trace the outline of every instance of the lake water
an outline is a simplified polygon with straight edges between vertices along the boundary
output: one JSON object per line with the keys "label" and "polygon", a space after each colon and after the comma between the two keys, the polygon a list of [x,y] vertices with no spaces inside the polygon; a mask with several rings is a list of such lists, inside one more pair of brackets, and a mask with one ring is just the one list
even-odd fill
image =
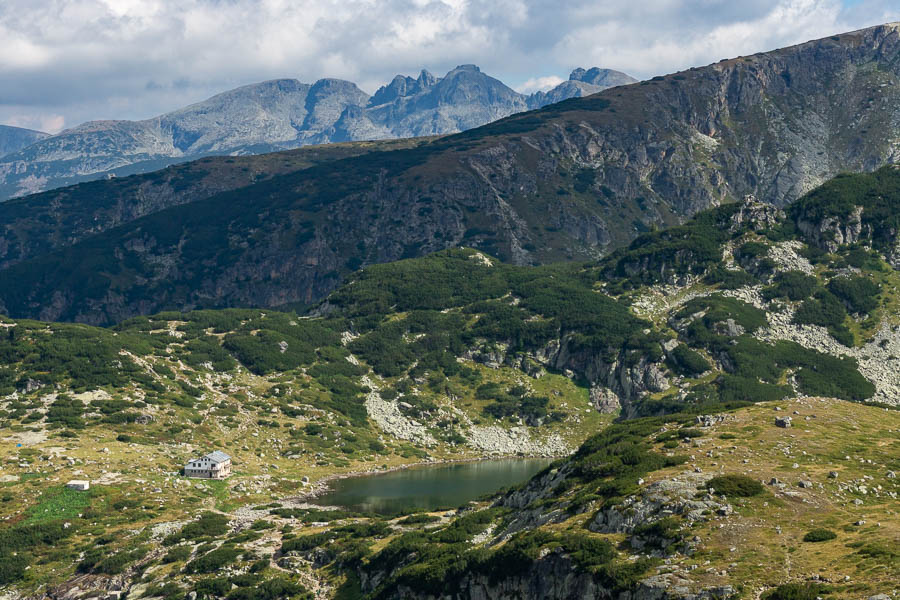
{"label": "lake water", "polygon": [[551,463],[552,459],[500,459],[472,462],[419,466],[386,473],[361,476],[332,481],[329,490],[316,498],[314,502],[321,505],[338,506],[361,512],[373,512],[381,514],[390,514],[447,508],[455,508],[467,502],[511,486],[523,483]]}

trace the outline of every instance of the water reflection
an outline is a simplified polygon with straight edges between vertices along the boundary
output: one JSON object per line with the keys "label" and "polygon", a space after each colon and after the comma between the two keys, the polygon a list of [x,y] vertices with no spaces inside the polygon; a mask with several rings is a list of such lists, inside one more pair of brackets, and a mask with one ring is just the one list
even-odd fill
{"label": "water reflection", "polygon": [[373,512],[381,514],[394,514],[419,510],[434,510],[442,508],[454,508],[479,497],[525,481],[551,463],[551,459],[501,459],[475,462],[422,466],[381,474],[356,477],[339,480],[332,483],[330,490],[316,499],[318,504],[339,506],[362,512]]}

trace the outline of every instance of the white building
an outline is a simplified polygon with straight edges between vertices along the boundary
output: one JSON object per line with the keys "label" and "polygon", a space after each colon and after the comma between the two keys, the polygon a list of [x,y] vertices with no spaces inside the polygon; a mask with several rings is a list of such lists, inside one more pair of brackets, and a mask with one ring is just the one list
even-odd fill
{"label": "white building", "polygon": [[197,478],[220,479],[226,479],[231,473],[232,458],[225,453],[220,451],[214,451],[202,457],[190,460],[186,465],[184,469],[185,476]]}
{"label": "white building", "polygon": [[88,491],[90,487],[89,481],[83,480],[70,480],[66,485],[67,488],[79,491]]}

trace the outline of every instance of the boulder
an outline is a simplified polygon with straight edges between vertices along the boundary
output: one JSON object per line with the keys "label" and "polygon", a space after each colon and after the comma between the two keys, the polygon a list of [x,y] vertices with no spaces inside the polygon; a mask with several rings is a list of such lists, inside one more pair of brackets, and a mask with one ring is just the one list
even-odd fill
{"label": "boulder", "polygon": [[591,403],[596,410],[602,414],[612,414],[618,412],[621,407],[619,398],[611,389],[601,386],[595,385],[590,388],[590,399]]}
{"label": "boulder", "polygon": [[775,417],[775,426],[783,428],[790,428],[792,425],[792,418],[789,416],[782,417]]}

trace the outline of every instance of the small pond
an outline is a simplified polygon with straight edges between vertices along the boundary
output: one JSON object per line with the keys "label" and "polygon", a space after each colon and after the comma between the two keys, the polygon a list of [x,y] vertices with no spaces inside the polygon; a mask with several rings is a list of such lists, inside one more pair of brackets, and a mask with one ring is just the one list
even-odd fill
{"label": "small pond", "polygon": [[467,502],[517,484],[523,483],[551,463],[552,459],[498,459],[472,462],[418,466],[391,472],[347,478],[333,481],[328,490],[314,500],[317,504],[342,507],[356,511],[392,514],[457,507]]}

